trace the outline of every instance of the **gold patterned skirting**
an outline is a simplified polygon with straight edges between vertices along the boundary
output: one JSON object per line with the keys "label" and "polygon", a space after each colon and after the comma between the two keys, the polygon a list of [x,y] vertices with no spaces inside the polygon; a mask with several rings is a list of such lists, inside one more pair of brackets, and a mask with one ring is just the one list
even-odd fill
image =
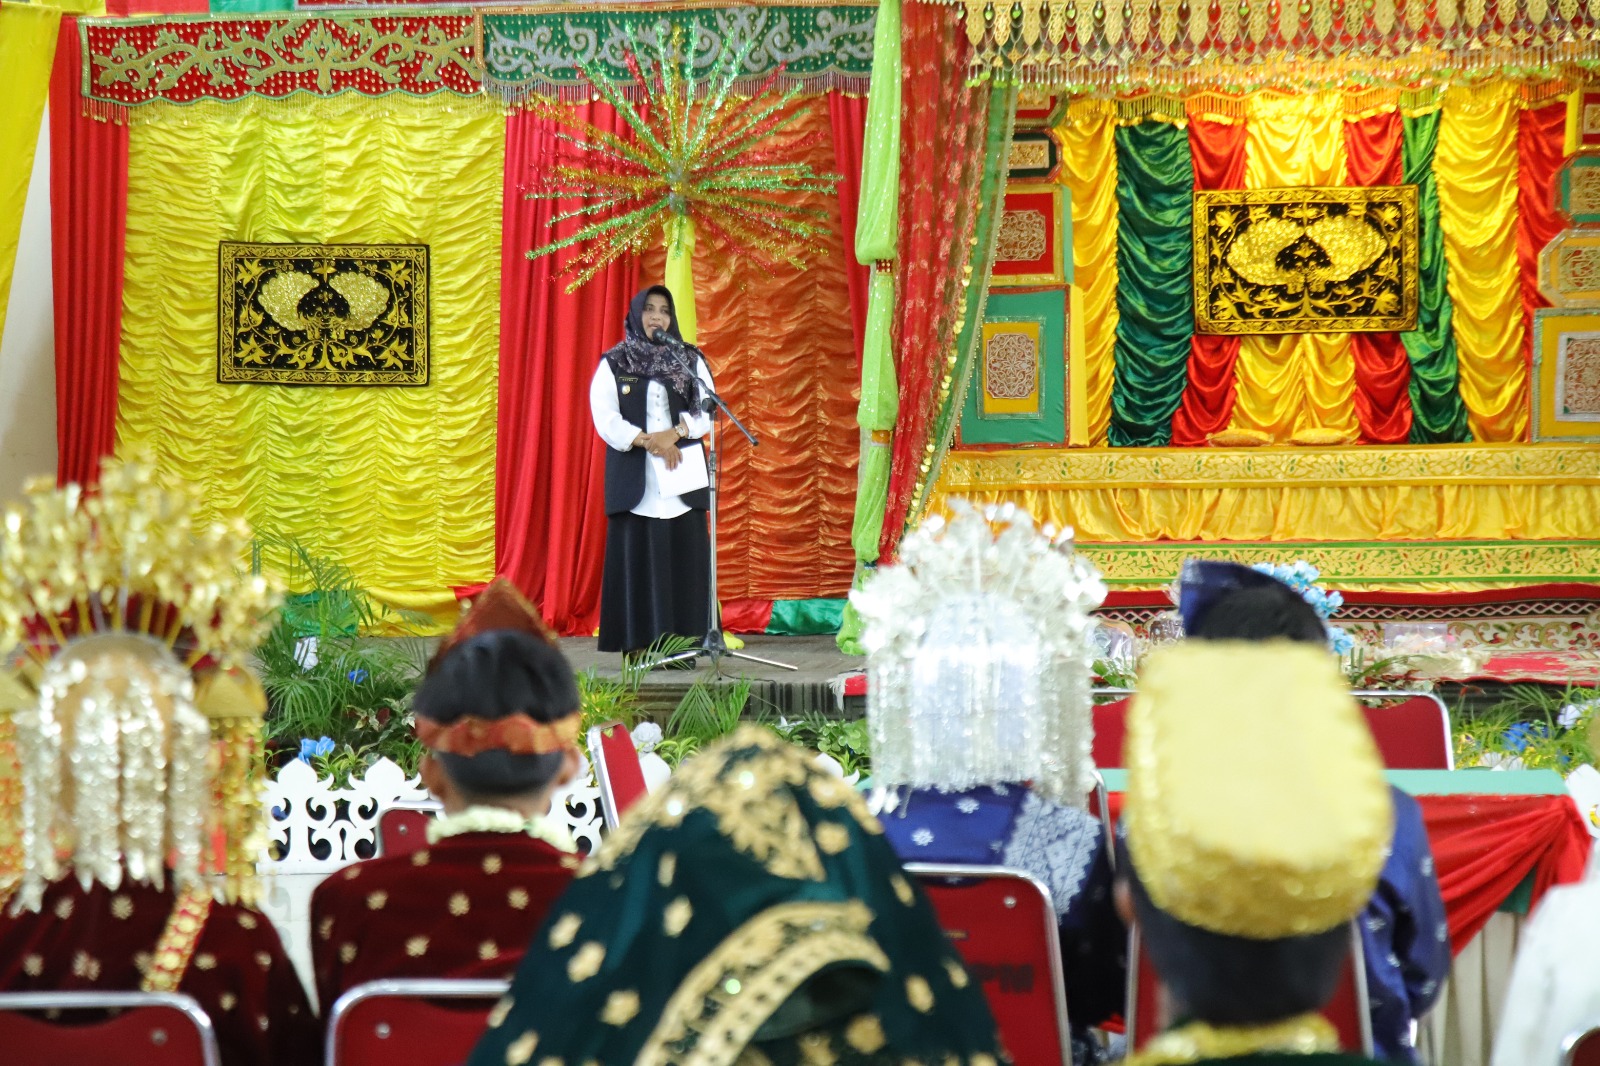
{"label": "gold patterned skirting", "polygon": [[1249,562],[1303,558],[1322,569],[1325,580],[1344,589],[1450,591],[1562,581],[1600,581],[1600,447],[1561,445],[1462,445],[1456,446],[1307,449],[1110,449],[951,453],[945,464],[931,509],[941,511],[950,495],[1025,508],[1039,521],[1075,529],[1079,544],[1104,572],[1113,589],[1159,588],[1172,581],[1183,558],[1196,555]]}

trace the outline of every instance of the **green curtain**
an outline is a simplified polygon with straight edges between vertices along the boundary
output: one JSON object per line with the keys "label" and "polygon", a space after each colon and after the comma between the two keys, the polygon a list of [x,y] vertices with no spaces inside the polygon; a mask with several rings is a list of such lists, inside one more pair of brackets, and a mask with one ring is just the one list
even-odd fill
{"label": "green curtain", "polygon": [[1165,446],[1171,442],[1171,418],[1181,402],[1193,328],[1191,238],[1193,172],[1187,132],[1165,122],[1148,122],[1116,129],[1118,221],[1117,248],[1119,321],[1116,330],[1111,420],[1107,439],[1112,446]]}
{"label": "green curtain", "polygon": [[766,634],[783,635],[835,635],[840,629],[847,600],[840,598],[816,598],[800,600],[779,600],[774,602],[771,617],[765,630]]}
{"label": "green curtain", "polygon": [[1436,111],[1403,119],[1403,166],[1405,183],[1419,186],[1419,309],[1417,329],[1400,334],[1411,365],[1410,393],[1413,416],[1409,443],[1450,443],[1471,441],[1466,406],[1459,392],[1457,351],[1452,326],[1452,304],[1445,281],[1447,268],[1436,179],[1433,168],[1441,115]]}

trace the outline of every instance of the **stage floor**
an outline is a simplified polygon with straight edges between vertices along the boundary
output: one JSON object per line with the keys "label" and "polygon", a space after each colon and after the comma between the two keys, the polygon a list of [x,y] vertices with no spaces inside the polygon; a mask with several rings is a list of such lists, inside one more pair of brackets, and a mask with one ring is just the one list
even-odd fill
{"label": "stage floor", "polygon": [[[850,698],[841,709],[828,683],[840,674],[864,668],[865,658],[840,653],[832,636],[784,636],[744,634],[745,653],[794,665],[798,669],[792,671],[739,659],[731,655],[721,660],[721,674],[729,679],[748,678],[752,683],[752,701],[774,713],[791,716],[811,714],[858,716],[864,712],[864,699]],[[670,712],[693,682],[714,677],[709,660],[702,658],[694,670],[658,669],[647,675],[641,686],[641,707],[654,717]],[[577,672],[592,669],[600,676],[617,676],[620,671],[620,654],[597,652],[594,637],[562,637],[560,647]]]}

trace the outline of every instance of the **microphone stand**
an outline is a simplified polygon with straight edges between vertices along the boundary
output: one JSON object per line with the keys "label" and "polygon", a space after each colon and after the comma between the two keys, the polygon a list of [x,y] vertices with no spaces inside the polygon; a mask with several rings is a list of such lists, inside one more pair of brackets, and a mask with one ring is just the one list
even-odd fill
{"label": "microphone stand", "polygon": [[710,557],[709,561],[708,626],[701,643],[694,648],[656,660],[648,665],[648,670],[672,662],[698,660],[702,655],[710,659],[713,673],[722,677],[721,659],[731,657],[797,672],[798,666],[729,649],[722,631],[718,593],[718,541],[717,524],[720,472],[717,425],[719,417],[725,415],[754,448],[759,441],[743,424],[719,395],[701,379],[693,362],[685,356],[684,344],[662,331],[657,331],[655,339],[664,344],[688,373],[699,398],[692,406],[711,416],[709,435],[705,441],[708,472]]}

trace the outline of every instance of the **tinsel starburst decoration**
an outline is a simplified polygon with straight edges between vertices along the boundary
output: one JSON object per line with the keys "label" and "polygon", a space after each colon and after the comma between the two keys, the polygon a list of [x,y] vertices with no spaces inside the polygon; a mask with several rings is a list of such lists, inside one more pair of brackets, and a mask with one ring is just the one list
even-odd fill
{"label": "tinsel starburst decoration", "polygon": [[[781,261],[802,269],[808,258],[825,250],[828,211],[796,202],[805,193],[833,193],[840,176],[820,173],[793,158],[818,141],[818,134],[806,134],[778,147],[773,137],[807,112],[789,107],[801,87],[773,92],[784,69],[776,69],[743,100],[734,95],[755,40],[726,41],[707,72],[698,75],[695,48],[684,44],[684,34],[662,25],[648,53],[631,34],[625,60],[632,83],[613,83],[596,60],[582,64],[582,75],[599,97],[612,105],[634,134],[631,141],[587,122],[573,122],[564,113],[554,116],[567,127],[556,135],[565,146],[562,159],[538,176],[526,196],[531,199],[581,199],[581,206],[552,217],[551,226],[573,218],[593,219],[575,233],[527,252],[531,259],[576,245],[583,246],[562,269],[571,293],[624,253],[634,253],[677,232],[673,220],[686,220],[696,230],[769,271]],[[686,36],[698,41],[698,27],[690,27]]]}

